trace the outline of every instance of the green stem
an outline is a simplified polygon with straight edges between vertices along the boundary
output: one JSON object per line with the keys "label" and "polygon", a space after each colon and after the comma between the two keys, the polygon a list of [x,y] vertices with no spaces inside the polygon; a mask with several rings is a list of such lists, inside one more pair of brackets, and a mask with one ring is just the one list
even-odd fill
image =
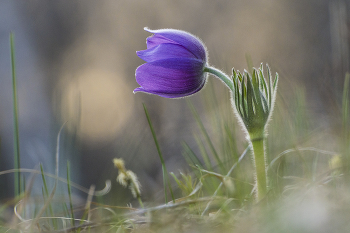
{"label": "green stem", "polygon": [[255,169],[256,175],[255,173],[256,185],[256,200],[258,201],[262,200],[265,196],[267,192],[267,175],[266,168],[267,168],[266,164],[266,160],[264,144],[264,138],[258,138],[256,139],[251,141],[253,150],[254,162]]}
{"label": "green stem", "polygon": [[230,77],[220,70],[213,67],[205,67],[204,70],[204,72],[206,72],[210,73],[214,75],[223,81],[229,89],[233,92],[234,90],[233,82],[230,78]]}

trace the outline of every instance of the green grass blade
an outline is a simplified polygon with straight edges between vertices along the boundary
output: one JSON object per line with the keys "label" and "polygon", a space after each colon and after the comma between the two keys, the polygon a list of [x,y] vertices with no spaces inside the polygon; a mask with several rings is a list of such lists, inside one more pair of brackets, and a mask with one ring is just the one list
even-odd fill
{"label": "green grass blade", "polygon": [[40,167],[42,179],[43,184],[44,192],[45,197],[48,196],[48,190],[46,180],[44,173],[43,167],[41,163],[40,166]]}
{"label": "green grass blade", "polygon": [[72,219],[72,223],[71,223],[73,227],[75,226],[74,213],[73,203],[72,200],[71,192],[70,175],[70,163],[71,162],[67,161],[67,184],[69,200],[70,210],[70,214]]}
{"label": "green grass blade", "polygon": [[[43,197],[45,201],[49,196],[49,195],[46,179],[45,177],[43,167],[41,163],[40,165],[40,169],[42,178],[43,186]],[[50,215],[50,216],[54,217],[54,213],[52,207],[52,206],[50,203],[48,207]],[[52,222],[54,229],[57,229],[57,219],[52,219]]]}
{"label": "green grass blade", "polygon": [[207,132],[196,110],[193,105],[190,101],[187,101],[192,113],[194,116],[197,123],[205,138],[205,140],[217,163],[224,172],[224,167],[222,162],[218,155],[218,154]]}
{"label": "green grass blade", "polygon": [[[43,213],[45,212],[48,207],[51,209],[51,201],[52,201],[55,194],[57,188],[57,184],[59,179],[58,175],[59,173],[59,159],[60,151],[59,153],[60,143],[60,136],[64,126],[66,122],[61,126],[61,127],[57,136],[56,155],[56,162],[55,177],[55,181],[54,186],[48,198],[44,203],[43,207],[41,209],[38,213],[38,214],[33,221],[32,226],[32,227],[36,225],[38,222]],[[43,170],[41,165],[41,171],[43,179],[44,185],[45,186],[47,187]],[[54,226],[57,230],[57,224],[56,225],[54,221]],[[47,193],[48,195],[48,191],[44,191]],[[57,223],[57,219],[55,219],[56,223]],[[52,211],[52,215],[53,217],[53,213]]]}
{"label": "green grass blade", "polygon": [[201,161],[200,161],[196,155],[192,150],[189,145],[185,142],[182,142],[182,145],[184,149],[184,155],[185,159],[192,163],[192,164],[196,166],[203,167],[203,165]]}
{"label": "green grass blade", "polygon": [[210,170],[213,170],[213,167],[211,162],[210,157],[205,147],[204,143],[200,138],[200,137],[196,135],[194,136],[197,144],[200,151],[200,153],[204,161],[205,165],[206,168]]}
{"label": "green grass blade", "polygon": [[163,156],[161,152],[159,144],[152,124],[149,115],[148,111],[144,103],[143,106],[147,119],[149,126],[151,130],[152,135],[155,142],[156,147],[161,161],[163,174],[163,180],[164,190],[165,200],[166,204],[168,202],[167,197],[167,193],[166,191],[168,185],[168,187],[173,201],[175,204],[175,200],[174,196],[169,180],[168,174]]}
{"label": "green grass blade", "polygon": [[232,154],[237,156],[238,155],[238,151],[237,147],[236,140],[233,135],[235,134],[229,126],[227,122],[225,122],[224,125],[224,137],[226,138],[229,149],[227,150],[231,152],[231,156]]}
{"label": "green grass blade", "polygon": [[17,170],[14,174],[14,194],[15,196],[19,196],[21,192],[21,186],[20,188],[21,182],[21,178],[20,173],[18,170],[20,167],[20,153],[19,138],[19,134],[18,113],[18,109],[17,90],[16,81],[15,62],[15,58],[14,41],[14,37],[13,33],[10,33],[10,51],[11,57],[12,77],[13,99],[13,107],[14,129],[14,169]]}
{"label": "green grass blade", "polygon": [[349,118],[349,92],[350,74],[346,73],[344,84],[342,102],[342,118],[343,138],[343,143],[342,141],[343,147],[343,157],[345,165],[344,168],[344,173],[348,179],[350,176],[349,172],[350,162],[350,149],[349,144],[350,136],[349,129],[350,131]]}
{"label": "green grass blade", "polygon": [[348,130],[349,124],[346,122],[348,122],[349,112],[349,85],[350,75],[348,72],[345,77],[344,84],[343,94],[342,101],[342,120],[343,128],[345,133],[348,133],[349,128]]}

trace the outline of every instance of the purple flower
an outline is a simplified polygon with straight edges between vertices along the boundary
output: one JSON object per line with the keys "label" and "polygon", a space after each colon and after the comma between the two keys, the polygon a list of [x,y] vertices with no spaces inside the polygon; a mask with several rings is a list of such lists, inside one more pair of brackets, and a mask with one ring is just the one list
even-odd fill
{"label": "purple flower", "polygon": [[136,69],[136,80],[140,86],[133,91],[135,92],[144,92],[157,95],[168,98],[177,98],[191,95],[201,90],[206,82],[207,74],[204,70],[207,64],[207,55],[205,46],[198,38],[186,32],[172,29],[168,29],[152,30],[145,28],[146,31],[155,34],[147,39],[147,50],[137,51],[137,55],[142,59],[147,62]]}

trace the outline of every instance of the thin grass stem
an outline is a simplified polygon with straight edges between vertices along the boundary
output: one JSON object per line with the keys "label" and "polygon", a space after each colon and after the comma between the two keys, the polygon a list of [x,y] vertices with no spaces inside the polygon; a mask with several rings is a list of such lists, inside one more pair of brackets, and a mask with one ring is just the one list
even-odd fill
{"label": "thin grass stem", "polygon": [[70,210],[70,214],[72,219],[72,223],[71,223],[74,228],[75,225],[74,214],[74,210],[73,205],[71,192],[70,175],[70,163],[71,162],[67,161],[67,184],[69,200]]}
{"label": "thin grass stem", "polygon": [[250,146],[248,146],[244,151],[240,157],[239,158],[237,162],[233,164],[233,165],[227,174],[224,179],[217,188],[212,196],[212,198],[208,203],[206,207],[202,213],[201,216],[204,216],[208,210],[212,202],[212,201],[216,196],[219,191],[223,185],[226,179],[230,176],[233,171],[245,156],[249,150],[250,148]]}
{"label": "thin grass stem", "polygon": [[164,192],[165,198],[165,203],[168,203],[167,194],[167,185],[168,187],[173,201],[175,204],[175,200],[174,196],[169,180],[168,174],[161,150],[153,127],[148,111],[144,103],[143,106],[147,119],[149,126],[151,130],[154,141],[157,149],[160,160],[162,165],[163,177]]}
{"label": "thin grass stem", "polygon": [[350,132],[349,117],[349,92],[350,74],[346,72],[344,83],[343,93],[342,100],[342,126],[343,130],[342,135],[343,140],[342,143],[343,161],[345,165],[343,171],[345,175],[345,176],[348,180],[350,176],[349,167],[350,169],[350,148],[349,144],[350,136],[349,130]]}
{"label": "thin grass stem", "polygon": [[57,187],[58,180],[59,176],[58,177],[59,171],[59,154],[60,150],[59,149],[60,143],[60,139],[61,133],[66,122],[61,126],[61,127],[57,136],[56,153],[55,158],[56,156],[56,166],[55,177],[55,181],[54,186],[44,205],[41,209],[38,214],[35,218],[31,227],[32,228],[37,225],[37,224],[39,220],[42,215],[51,204],[51,202],[55,194]]}
{"label": "thin grass stem", "polygon": [[225,169],[223,164],[212,142],[207,131],[206,130],[203,123],[200,118],[198,113],[191,102],[189,101],[187,101],[187,102],[196,121],[205,138],[205,140],[208,146],[221,169],[223,170]]}
{"label": "thin grass stem", "polygon": [[15,196],[19,196],[21,192],[21,178],[20,171],[18,169],[20,168],[20,154],[19,137],[19,133],[18,106],[17,91],[15,65],[15,54],[14,41],[14,37],[13,33],[10,33],[10,51],[11,57],[12,77],[13,99],[13,108],[14,130],[14,169],[18,170],[17,172],[14,173],[14,194]]}
{"label": "thin grass stem", "polygon": [[[46,180],[44,173],[43,167],[41,163],[40,165],[41,174],[43,185],[43,198],[45,202],[46,198],[48,198],[49,194]],[[50,203],[48,207],[49,208],[50,216],[52,216],[53,218],[54,215],[51,203]],[[52,223],[55,229],[57,229],[57,222],[53,220],[52,219]]]}

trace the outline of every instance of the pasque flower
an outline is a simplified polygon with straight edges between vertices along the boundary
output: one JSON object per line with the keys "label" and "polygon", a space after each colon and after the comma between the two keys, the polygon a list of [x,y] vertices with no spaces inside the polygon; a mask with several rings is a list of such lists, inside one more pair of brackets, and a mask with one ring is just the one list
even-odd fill
{"label": "pasque flower", "polygon": [[267,80],[265,80],[262,64],[259,69],[254,69],[252,75],[247,72],[241,73],[234,70],[231,78],[219,69],[209,66],[206,49],[201,40],[189,33],[183,31],[171,29],[150,30],[145,28],[146,31],[155,34],[147,39],[147,49],[142,51],[137,51],[138,56],[147,62],[136,69],[136,81],[141,85],[133,91],[135,92],[144,92],[157,95],[168,98],[177,98],[191,95],[201,90],[205,84],[207,79],[207,73],[212,74],[224,82],[231,92],[232,101],[234,110],[245,131],[248,133],[247,138],[250,142],[253,153],[256,183],[256,200],[260,201],[267,195],[267,178],[265,146],[265,141],[267,124],[271,116],[274,106],[277,88],[278,73],[273,82],[269,68],[267,70]]}
{"label": "pasque flower", "polygon": [[205,70],[207,63],[207,53],[204,44],[196,37],[188,32],[172,29],[151,30],[145,27],[146,31],[155,34],[147,38],[147,50],[137,51],[137,55],[142,59],[147,62],[136,69],[136,80],[140,86],[133,91],[135,92],[144,92],[157,95],[168,98],[175,98],[184,97],[195,93],[202,89],[206,82],[207,78],[207,74]]}

